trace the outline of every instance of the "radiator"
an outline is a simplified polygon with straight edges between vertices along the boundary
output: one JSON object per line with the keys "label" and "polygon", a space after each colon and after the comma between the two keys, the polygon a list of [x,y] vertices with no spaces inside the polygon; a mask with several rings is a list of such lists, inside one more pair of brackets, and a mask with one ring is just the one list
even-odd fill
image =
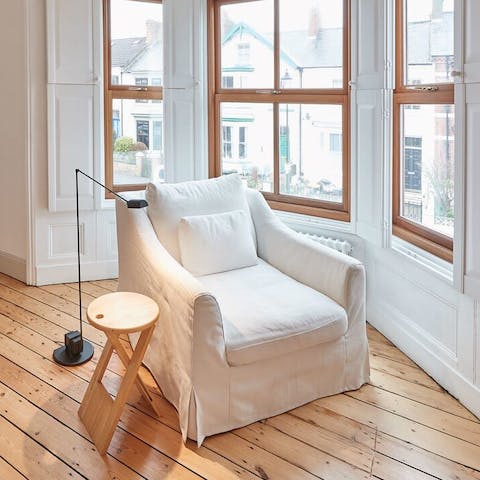
{"label": "radiator", "polygon": [[313,240],[347,255],[351,255],[353,248],[351,243],[345,240],[311,234],[310,233],[298,232],[302,235]]}

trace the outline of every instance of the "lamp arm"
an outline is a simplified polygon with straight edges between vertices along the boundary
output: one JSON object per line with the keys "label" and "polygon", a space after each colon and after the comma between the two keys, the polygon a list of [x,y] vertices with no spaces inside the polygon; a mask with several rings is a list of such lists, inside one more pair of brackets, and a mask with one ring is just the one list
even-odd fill
{"label": "lamp arm", "polygon": [[109,188],[92,177],[87,174],[81,170],[77,168],[78,169],[75,169],[76,174],[80,173],[91,180],[95,183],[114,195],[123,201],[127,203],[127,199],[126,199]]}

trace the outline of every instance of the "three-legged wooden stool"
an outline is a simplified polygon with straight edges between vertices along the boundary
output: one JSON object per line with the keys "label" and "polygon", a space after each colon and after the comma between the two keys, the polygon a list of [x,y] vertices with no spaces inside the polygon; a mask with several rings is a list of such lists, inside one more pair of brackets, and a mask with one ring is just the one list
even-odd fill
{"label": "three-legged wooden stool", "polygon": [[[105,332],[107,341],[84,397],[78,412],[100,454],[104,454],[107,450],[127,399],[131,386],[135,382],[140,391],[149,403],[153,405],[153,401],[138,372],[155,327],[159,314],[158,305],[150,298],[140,294],[128,292],[115,292],[98,297],[89,306],[87,310],[88,321],[97,328]],[[114,401],[101,382],[109,361],[114,349],[127,369]],[[136,348],[131,354],[125,350],[119,338],[121,334],[135,333],[141,332]]]}

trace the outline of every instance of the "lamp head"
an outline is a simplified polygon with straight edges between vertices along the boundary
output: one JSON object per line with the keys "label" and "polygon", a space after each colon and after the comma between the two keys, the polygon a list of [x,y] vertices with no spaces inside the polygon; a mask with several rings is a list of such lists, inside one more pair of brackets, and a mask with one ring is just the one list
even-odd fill
{"label": "lamp head", "polygon": [[147,201],[143,199],[130,199],[126,201],[126,203],[128,208],[133,208],[137,209],[147,207],[148,205]]}

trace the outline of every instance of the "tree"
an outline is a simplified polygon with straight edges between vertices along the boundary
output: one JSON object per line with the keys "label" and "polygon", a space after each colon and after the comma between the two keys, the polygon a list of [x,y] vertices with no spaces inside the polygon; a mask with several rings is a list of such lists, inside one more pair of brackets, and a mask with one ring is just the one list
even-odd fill
{"label": "tree", "polygon": [[123,137],[119,137],[115,140],[114,147],[114,152],[117,153],[126,153],[131,151],[135,149],[135,144],[134,140],[130,137],[125,136]]}

